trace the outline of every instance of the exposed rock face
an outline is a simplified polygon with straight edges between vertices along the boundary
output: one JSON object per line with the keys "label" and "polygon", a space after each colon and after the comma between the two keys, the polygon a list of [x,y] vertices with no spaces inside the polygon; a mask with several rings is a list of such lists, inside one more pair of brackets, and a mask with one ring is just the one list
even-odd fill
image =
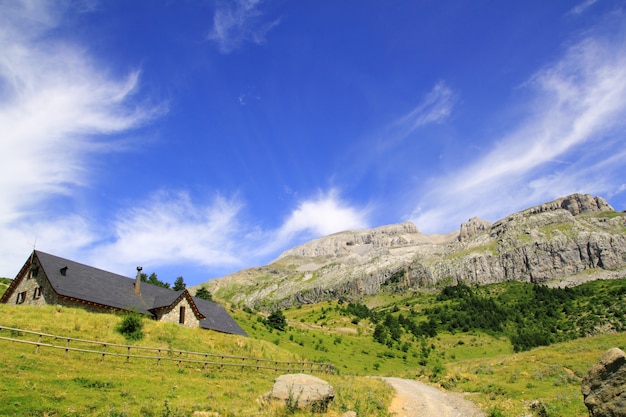
{"label": "exposed rock face", "polygon": [[464,242],[470,239],[476,235],[487,230],[491,227],[492,223],[488,221],[481,219],[477,217],[474,217],[467,222],[462,223],[461,226],[459,236],[459,241]]}
{"label": "exposed rock face", "polygon": [[325,412],[329,402],[334,399],[334,388],[327,382],[314,376],[306,374],[289,374],[280,376],[276,379],[272,389],[265,397],[285,402],[288,406],[303,409],[310,409],[317,412]]}
{"label": "exposed rock face", "polygon": [[575,194],[510,215],[494,223],[474,218],[463,224],[459,231],[444,235],[428,235],[421,233],[411,222],[365,230],[347,231],[320,238],[284,252],[269,266],[249,269],[205,283],[209,290],[220,298],[258,308],[265,309],[337,299],[354,299],[386,289],[408,290],[461,282],[483,284],[513,280],[536,283],[560,283],[572,285],[592,279],[622,277],[626,268],[626,213],[617,213],[603,198]]}
{"label": "exposed rock face", "polygon": [[591,417],[626,417],[626,354],[621,350],[617,348],[613,348],[604,353],[597,363],[594,365],[582,382],[582,391],[584,398],[584,402],[588,409]]}
{"label": "exposed rock face", "polygon": [[569,196],[557,199],[549,203],[544,204],[531,208],[520,213],[522,215],[526,213],[533,214],[562,209],[569,211],[574,216],[584,212],[615,211],[602,197],[593,197],[589,195],[578,194],[574,194]]}
{"label": "exposed rock face", "polygon": [[306,257],[329,256],[346,256],[354,253],[361,255],[365,252],[381,248],[406,245],[418,242],[422,240],[427,239],[426,235],[420,233],[415,225],[409,222],[399,224],[384,226],[378,228],[341,232],[311,241],[292,249],[286,251],[280,255],[278,259],[296,256]]}

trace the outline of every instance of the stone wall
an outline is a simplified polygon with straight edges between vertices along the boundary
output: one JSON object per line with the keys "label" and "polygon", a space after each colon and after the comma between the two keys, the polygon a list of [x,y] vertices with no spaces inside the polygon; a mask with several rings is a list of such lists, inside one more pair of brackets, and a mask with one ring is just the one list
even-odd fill
{"label": "stone wall", "polygon": [[49,304],[56,304],[58,300],[56,294],[45,277],[42,269],[36,261],[30,268],[25,269],[23,277],[17,277],[16,279],[21,279],[7,303],[10,304],[21,304],[35,306],[41,306]]}
{"label": "stone wall", "polygon": [[[167,309],[159,311],[156,316],[156,320],[179,324],[189,328],[195,328],[200,326],[200,323],[187,299],[184,296],[180,301]],[[180,323],[181,306],[184,308],[184,323]]]}

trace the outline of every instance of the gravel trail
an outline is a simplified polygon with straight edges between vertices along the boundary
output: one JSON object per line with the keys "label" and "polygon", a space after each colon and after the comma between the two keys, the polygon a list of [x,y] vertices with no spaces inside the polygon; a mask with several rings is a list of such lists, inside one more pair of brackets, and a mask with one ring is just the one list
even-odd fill
{"label": "gravel trail", "polygon": [[445,392],[433,387],[417,381],[398,378],[386,378],[379,378],[386,382],[394,388],[396,393],[389,410],[390,413],[394,413],[397,417],[484,417],[487,415],[479,409],[471,402],[465,399],[459,394]]}

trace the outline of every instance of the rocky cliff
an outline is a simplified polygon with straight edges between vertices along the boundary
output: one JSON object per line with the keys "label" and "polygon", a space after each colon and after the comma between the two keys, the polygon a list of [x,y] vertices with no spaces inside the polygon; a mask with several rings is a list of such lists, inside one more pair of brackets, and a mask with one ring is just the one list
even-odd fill
{"label": "rocky cliff", "polygon": [[626,213],[616,212],[603,198],[575,194],[510,215],[494,223],[474,218],[462,224],[459,231],[444,235],[427,235],[420,232],[413,223],[404,223],[371,229],[341,232],[314,240],[284,252],[268,266],[249,269],[206,283],[210,291],[221,299],[258,308],[274,308],[333,299],[355,299],[384,290],[403,291],[437,287],[458,282],[481,284],[513,280],[537,283],[572,285],[591,279],[618,277],[626,275]]}

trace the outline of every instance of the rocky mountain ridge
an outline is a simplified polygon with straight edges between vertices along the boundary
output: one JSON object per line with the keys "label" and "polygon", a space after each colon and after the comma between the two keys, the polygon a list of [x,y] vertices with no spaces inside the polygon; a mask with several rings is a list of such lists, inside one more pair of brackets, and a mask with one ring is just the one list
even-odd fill
{"label": "rocky mountain ridge", "polygon": [[404,223],[369,229],[342,232],[316,239],[286,251],[268,266],[247,269],[206,283],[209,290],[220,299],[257,308],[266,309],[333,299],[356,299],[386,290],[403,291],[437,287],[462,281],[469,284],[482,284],[513,280],[542,284],[559,282],[563,285],[572,285],[589,280],[626,275],[626,213],[616,212],[603,198],[580,194],[574,194],[513,214],[493,223],[475,217],[462,224],[459,231],[442,235],[422,234],[413,223]]}

